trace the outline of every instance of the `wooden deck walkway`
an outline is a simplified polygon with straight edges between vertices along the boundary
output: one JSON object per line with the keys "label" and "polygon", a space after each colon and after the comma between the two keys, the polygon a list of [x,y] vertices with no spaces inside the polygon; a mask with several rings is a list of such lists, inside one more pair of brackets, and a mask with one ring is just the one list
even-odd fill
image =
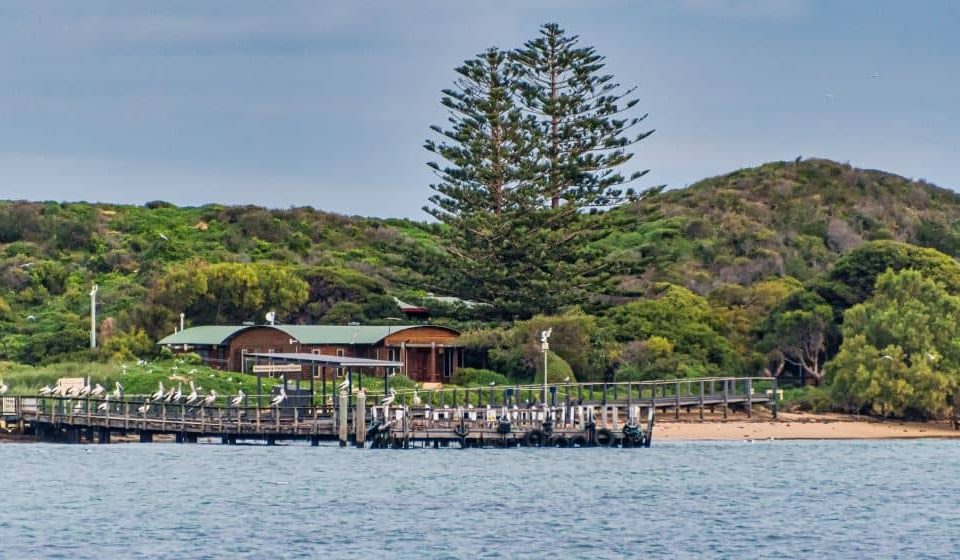
{"label": "wooden deck walkway", "polygon": [[595,445],[650,446],[655,414],[699,409],[702,420],[704,409],[741,408],[750,414],[753,406],[769,405],[776,415],[776,379],[734,377],[622,383],[584,383],[551,385],[546,388],[548,406],[542,406],[544,386],[481,387],[397,392],[391,405],[380,405],[383,395],[343,392],[333,398],[315,400],[308,406],[256,406],[268,400],[249,395],[241,406],[229,406],[226,396],[207,406],[154,401],[136,395],[120,399],[15,396],[0,399],[0,416],[7,425],[15,424],[43,441],[110,443],[111,434],[139,434],[141,442],[151,442],[156,435],[173,435],[178,442],[195,442],[199,438],[218,437],[226,444],[249,439],[273,443],[284,440],[309,440],[314,446],[325,440],[374,448],[458,445],[462,447],[508,446],[584,446]]}

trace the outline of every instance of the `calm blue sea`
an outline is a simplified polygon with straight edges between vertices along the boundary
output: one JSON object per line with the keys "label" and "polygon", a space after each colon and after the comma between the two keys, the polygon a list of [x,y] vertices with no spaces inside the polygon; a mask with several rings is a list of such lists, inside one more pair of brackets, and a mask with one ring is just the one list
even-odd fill
{"label": "calm blue sea", "polygon": [[754,443],[656,442],[651,449],[363,450],[291,445],[277,447],[157,444],[117,444],[105,446],[1,445],[0,455],[0,558],[14,558],[385,558],[947,558],[960,556],[960,441],[799,442]]}

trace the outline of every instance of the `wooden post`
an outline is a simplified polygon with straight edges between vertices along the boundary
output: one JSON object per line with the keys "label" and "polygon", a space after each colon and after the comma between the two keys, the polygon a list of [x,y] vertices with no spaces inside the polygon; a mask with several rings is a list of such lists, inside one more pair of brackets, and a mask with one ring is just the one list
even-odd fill
{"label": "wooden post", "polygon": [[679,420],[680,414],[680,382],[678,379],[675,383],[675,419]]}
{"label": "wooden post", "polygon": [[365,401],[365,392],[358,392],[355,411],[355,438],[357,447],[364,447],[365,443],[366,424],[365,419],[366,414]]}
{"label": "wooden post", "polygon": [[777,419],[778,409],[778,387],[777,378],[773,377],[771,381],[773,403],[772,404],[772,413],[773,419]]}
{"label": "wooden post", "polygon": [[723,382],[724,385],[723,390],[723,416],[725,420],[728,415],[728,411],[729,407],[728,403],[729,395],[729,379],[724,379]]}
{"label": "wooden post", "polygon": [[702,380],[700,380],[699,385],[699,416],[701,423],[704,419],[704,398],[705,382]]}
{"label": "wooden post", "polygon": [[746,409],[747,417],[750,418],[752,411],[752,378],[748,378],[745,380],[746,400]]}
{"label": "wooden post", "polygon": [[338,416],[339,426],[339,442],[341,447],[345,447],[347,445],[348,435],[348,418],[349,396],[346,392],[341,392],[339,396]]}
{"label": "wooden post", "polygon": [[438,381],[438,378],[436,368],[436,342],[431,342],[430,365],[430,377],[432,381]]}

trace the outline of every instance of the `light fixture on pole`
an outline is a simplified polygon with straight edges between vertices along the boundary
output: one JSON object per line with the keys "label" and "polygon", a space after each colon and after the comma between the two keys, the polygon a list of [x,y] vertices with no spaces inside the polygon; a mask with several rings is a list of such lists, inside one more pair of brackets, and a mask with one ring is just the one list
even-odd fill
{"label": "light fixture on pole", "polygon": [[552,327],[541,332],[541,339],[542,349],[544,356],[544,362],[543,395],[543,402],[544,410],[546,411],[547,404],[548,384],[548,360],[549,344],[548,340],[552,333]]}
{"label": "light fixture on pole", "polygon": [[96,349],[96,295],[98,291],[98,285],[94,284],[89,294],[91,299],[91,319],[90,342],[91,349]]}

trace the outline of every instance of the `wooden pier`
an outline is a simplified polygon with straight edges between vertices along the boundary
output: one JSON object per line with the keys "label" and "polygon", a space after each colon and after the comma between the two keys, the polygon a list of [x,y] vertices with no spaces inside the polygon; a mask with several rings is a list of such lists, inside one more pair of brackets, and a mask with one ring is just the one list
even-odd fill
{"label": "wooden pier", "polygon": [[250,395],[238,406],[230,406],[228,397],[221,397],[208,405],[153,401],[143,396],[125,396],[121,399],[13,396],[0,399],[0,414],[6,426],[17,425],[21,431],[34,433],[38,441],[109,443],[113,434],[136,435],[141,442],[150,442],[158,435],[173,436],[176,442],[191,443],[201,438],[218,438],[221,442],[262,441],[271,444],[287,440],[305,440],[316,446],[322,441],[373,448],[406,448],[418,446],[498,447],[529,446],[579,447],[594,446],[650,447],[656,414],[698,410],[702,420],[705,409],[744,410],[749,416],[754,406],[769,406],[776,416],[777,380],[769,378],[730,377],[619,383],[578,383],[551,385],[525,385],[395,391],[385,404],[383,394],[344,391],[325,400],[316,398],[272,407],[255,405],[267,401]]}

